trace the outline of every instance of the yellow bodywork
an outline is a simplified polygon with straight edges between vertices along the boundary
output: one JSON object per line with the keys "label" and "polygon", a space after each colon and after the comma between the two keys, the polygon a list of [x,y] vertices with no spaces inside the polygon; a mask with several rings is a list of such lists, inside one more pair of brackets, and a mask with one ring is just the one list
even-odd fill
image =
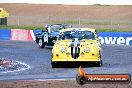
{"label": "yellow bodywork", "polygon": [[[67,62],[82,62],[80,61],[85,62],[100,62],[101,60],[100,55],[101,49],[102,51],[101,44],[99,42],[98,37],[97,37],[95,29],[85,28],[81,28],[81,30],[86,30],[84,31],[88,30],[86,31],[91,31],[95,34],[95,38],[97,39],[93,40],[87,39],[82,39],[80,42],[80,47],[79,45],[80,50],[79,57],[75,59],[73,58],[72,58],[71,54],[71,50],[70,45],[72,41],[72,40],[69,39],[61,40],[56,41],[56,42],[52,50],[52,62],[64,62],[62,61]],[[66,52],[61,52],[61,47],[65,47],[66,48]],[[63,32],[72,30],[72,28],[68,28],[70,29],[61,30],[60,32]],[[84,52],[84,50],[87,46],[89,48],[89,52]]]}
{"label": "yellow bodywork", "polygon": [[2,8],[0,8],[0,18],[4,18],[9,16],[9,13]]}
{"label": "yellow bodywork", "polygon": [[[52,61],[100,61],[100,57],[99,59],[100,55],[99,51],[100,53],[100,48],[98,44],[97,45],[96,41],[85,40],[84,42],[81,42],[80,51],[80,55],[77,59],[73,59],[71,56],[71,52],[70,54],[71,49],[69,48],[71,40],[64,40],[60,41],[57,41],[52,50],[52,52],[53,56]],[[66,47],[66,51],[67,49],[66,53],[62,53],[61,50],[62,45],[64,47]],[[84,50],[87,46],[88,47],[90,48],[90,52],[88,53],[84,52]],[[94,56],[91,55],[94,54]]]}

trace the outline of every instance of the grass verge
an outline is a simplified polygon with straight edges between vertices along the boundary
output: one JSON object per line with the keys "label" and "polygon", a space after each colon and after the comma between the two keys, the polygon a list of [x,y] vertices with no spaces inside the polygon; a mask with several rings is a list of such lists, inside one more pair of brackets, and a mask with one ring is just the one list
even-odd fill
{"label": "grass verge", "polygon": [[[46,29],[42,26],[10,26],[2,25],[1,24],[0,29],[20,29],[33,30],[40,30],[38,29],[42,30],[40,29],[44,30]],[[118,29],[96,29],[98,33],[99,32],[132,32],[132,30],[130,30],[124,29],[126,30],[120,29],[122,30]]]}
{"label": "grass verge", "polygon": [[10,28],[8,29],[22,29],[31,30],[44,29],[44,27],[40,26],[11,26],[1,25],[0,28],[2,29],[6,28],[6,29]]}

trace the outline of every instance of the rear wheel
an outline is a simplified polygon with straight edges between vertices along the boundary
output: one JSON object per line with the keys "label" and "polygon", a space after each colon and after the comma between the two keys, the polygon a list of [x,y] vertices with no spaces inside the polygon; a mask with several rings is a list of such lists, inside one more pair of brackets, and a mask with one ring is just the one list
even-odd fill
{"label": "rear wheel", "polygon": [[38,43],[40,48],[44,48],[45,46],[45,45],[42,39],[41,40],[40,38]]}
{"label": "rear wheel", "polygon": [[57,63],[53,62],[52,63],[52,68],[56,68],[57,67]]}
{"label": "rear wheel", "polygon": [[96,65],[97,67],[101,67],[102,64],[102,60],[99,61],[101,62],[97,62]]}

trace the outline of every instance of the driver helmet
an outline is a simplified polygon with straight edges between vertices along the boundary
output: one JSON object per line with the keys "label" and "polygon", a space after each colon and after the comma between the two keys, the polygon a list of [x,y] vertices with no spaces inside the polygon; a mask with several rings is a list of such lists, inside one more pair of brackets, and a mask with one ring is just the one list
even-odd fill
{"label": "driver helmet", "polygon": [[50,26],[50,24],[46,24],[45,27],[45,28],[49,28],[47,27]]}

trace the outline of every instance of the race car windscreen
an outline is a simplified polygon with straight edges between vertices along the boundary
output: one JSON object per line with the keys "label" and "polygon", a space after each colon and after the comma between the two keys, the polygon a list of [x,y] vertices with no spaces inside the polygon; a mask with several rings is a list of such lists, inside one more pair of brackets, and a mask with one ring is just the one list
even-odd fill
{"label": "race car windscreen", "polygon": [[62,40],[69,39],[74,40],[72,39],[78,38],[78,40],[86,39],[90,39],[95,40],[95,36],[93,32],[89,31],[68,31],[61,33],[59,36],[58,40]]}
{"label": "race car windscreen", "polygon": [[70,25],[63,25],[65,30],[67,28],[72,28],[72,26]]}
{"label": "race car windscreen", "polygon": [[51,29],[50,27],[51,31],[57,31],[57,32],[62,29],[71,28],[73,26],[69,25],[53,25],[52,27],[51,25]]}
{"label": "race car windscreen", "polygon": [[63,28],[59,25],[53,25],[52,27],[51,25],[51,29],[50,27],[51,31],[57,31],[57,32]]}

